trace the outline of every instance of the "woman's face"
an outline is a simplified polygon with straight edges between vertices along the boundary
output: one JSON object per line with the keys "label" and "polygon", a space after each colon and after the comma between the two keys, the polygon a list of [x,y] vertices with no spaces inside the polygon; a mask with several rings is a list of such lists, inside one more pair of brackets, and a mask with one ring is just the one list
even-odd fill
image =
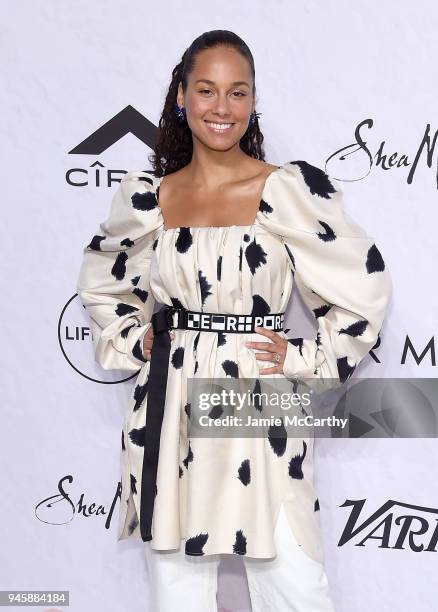
{"label": "woman's face", "polygon": [[188,124],[192,132],[194,145],[196,140],[211,149],[225,151],[238,144],[247,129],[250,115],[254,108],[254,99],[252,91],[253,83],[249,63],[243,56],[232,48],[224,46],[218,46],[211,49],[204,50],[197,55],[195,66],[188,78],[187,90],[184,94],[180,83],[177,98],[178,105],[185,106]]}

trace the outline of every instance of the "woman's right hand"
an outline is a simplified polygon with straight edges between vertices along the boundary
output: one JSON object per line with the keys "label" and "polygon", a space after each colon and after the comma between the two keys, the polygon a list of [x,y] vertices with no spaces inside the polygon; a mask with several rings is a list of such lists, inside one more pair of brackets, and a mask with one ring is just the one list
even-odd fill
{"label": "woman's right hand", "polygon": [[[154,334],[152,324],[144,336],[143,341],[143,354],[146,360],[150,362],[151,356],[151,352]],[[174,332],[171,330],[169,330],[169,334],[172,341],[174,338]]]}

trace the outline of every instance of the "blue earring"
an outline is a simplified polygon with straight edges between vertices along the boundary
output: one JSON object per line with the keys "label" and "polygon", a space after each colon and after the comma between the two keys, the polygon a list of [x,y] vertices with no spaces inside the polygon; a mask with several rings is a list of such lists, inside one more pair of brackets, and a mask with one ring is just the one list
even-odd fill
{"label": "blue earring", "polygon": [[180,123],[183,124],[186,120],[186,112],[185,107],[180,107],[177,102],[174,105],[174,111],[176,114]]}
{"label": "blue earring", "polygon": [[250,126],[251,126],[255,123],[256,117],[256,112],[254,111],[250,114],[249,125]]}

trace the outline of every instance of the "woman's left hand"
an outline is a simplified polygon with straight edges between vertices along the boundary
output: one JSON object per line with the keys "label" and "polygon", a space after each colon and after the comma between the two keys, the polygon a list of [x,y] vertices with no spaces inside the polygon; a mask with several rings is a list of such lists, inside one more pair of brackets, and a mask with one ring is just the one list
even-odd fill
{"label": "woman's left hand", "polygon": [[[287,340],[281,337],[277,332],[261,327],[256,327],[255,332],[264,335],[271,341],[267,342],[245,342],[245,346],[267,352],[255,353],[256,359],[263,361],[270,361],[277,364],[275,366],[261,369],[259,373],[264,375],[278,373],[283,374],[283,366],[287,349]],[[275,354],[279,354],[279,361],[276,363]]]}

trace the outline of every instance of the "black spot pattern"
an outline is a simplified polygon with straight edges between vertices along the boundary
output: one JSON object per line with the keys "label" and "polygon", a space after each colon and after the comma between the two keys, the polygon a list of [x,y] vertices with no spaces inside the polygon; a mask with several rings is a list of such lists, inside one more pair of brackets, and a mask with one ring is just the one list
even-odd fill
{"label": "black spot pattern", "polygon": [[365,331],[368,325],[368,321],[364,320],[362,321],[357,321],[346,327],[339,330],[339,334],[346,334],[353,337],[361,336]]}
{"label": "black spot pattern", "polygon": [[222,406],[218,405],[216,405],[212,407],[208,414],[208,417],[212,419],[217,419],[221,417],[223,413],[223,409]]}
{"label": "black spot pattern", "polygon": [[245,255],[248,266],[253,276],[259,268],[267,263],[267,254],[263,248],[254,238],[252,242],[249,243],[245,250]]}
{"label": "black spot pattern", "polygon": [[104,239],[105,241],[105,236],[95,235],[87,246],[86,248],[91,250],[100,251],[101,249],[101,243]]}
{"label": "black spot pattern", "polygon": [[222,260],[222,256],[219,256],[217,260],[217,280],[220,281],[221,279],[221,274]]}
{"label": "black spot pattern", "polygon": [[323,305],[322,305],[317,308],[313,309],[313,311],[315,318],[318,318],[327,314],[332,307],[332,305],[330,304],[325,304]]}
{"label": "black spot pattern", "polygon": [[265,201],[262,199],[260,202],[259,207],[259,211],[263,213],[271,213],[273,212],[273,208]]}
{"label": "black spot pattern", "polygon": [[174,297],[170,297],[171,302],[172,306],[178,309],[183,309],[183,305],[179,299]]}
{"label": "black spot pattern", "polygon": [[332,241],[336,239],[336,235],[334,231],[326,222],[319,220],[319,222],[323,227],[325,229],[325,233],[319,232],[317,232],[317,237],[326,242]]}
{"label": "black spot pattern", "polygon": [[268,439],[272,449],[277,456],[283,456],[286,449],[287,441],[287,432],[284,423],[283,418],[281,418],[281,425],[270,425],[268,429]]}
{"label": "black spot pattern", "polygon": [[123,280],[125,276],[126,272],[126,262],[128,259],[128,255],[123,251],[117,254],[117,256],[114,264],[111,270],[111,274],[119,281]]}
{"label": "black spot pattern", "polygon": [[369,249],[367,255],[366,263],[366,267],[368,274],[385,270],[385,264],[381,254],[379,250],[374,243]]}
{"label": "black spot pattern", "polygon": [[244,555],[246,554],[247,546],[247,539],[242,530],[241,529],[236,531],[236,536],[235,541],[233,545],[233,553],[237,554]]}
{"label": "black spot pattern", "polygon": [[262,402],[262,398],[261,394],[262,392],[261,385],[259,379],[256,379],[256,381],[254,387],[251,392],[249,397],[250,397],[251,406],[256,410],[259,412],[261,412],[263,408]]}
{"label": "black spot pattern", "polygon": [[129,248],[129,247],[134,246],[135,242],[128,238],[124,238],[120,243],[121,246],[125,246]]}
{"label": "black spot pattern", "polygon": [[146,363],[147,359],[144,356],[142,345],[143,344],[141,339],[138,339],[135,343],[132,350],[132,355],[142,362]]}
{"label": "black spot pattern", "polygon": [[135,401],[134,407],[133,408],[133,412],[137,411],[140,408],[144,401],[147,394],[148,383],[147,379],[146,382],[142,385],[139,384],[135,386],[133,397]]}
{"label": "black spot pattern", "polygon": [[158,206],[158,202],[156,196],[153,192],[148,191],[144,193],[134,193],[132,196],[132,204],[134,209],[142,211],[150,211]]}
{"label": "black spot pattern", "polygon": [[250,464],[250,459],[246,459],[241,462],[240,468],[239,466],[238,470],[238,474],[237,478],[241,481],[243,485],[247,486],[250,482],[251,481]]}
{"label": "black spot pattern", "polygon": [[129,333],[129,332],[133,327],[137,327],[137,323],[135,323],[131,325],[122,329],[121,332],[121,337],[125,339],[128,337]]}
{"label": "black spot pattern", "polygon": [[209,537],[208,533],[202,533],[195,536],[191,537],[186,540],[185,547],[185,554],[192,555],[204,555],[203,547],[204,547]]}
{"label": "black spot pattern", "polygon": [[289,463],[289,476],[295,479],[303,479],[304,475],[303,476],[302,465],[303,461],[306,455],[307,445],[303,439],[303,453],[301,454],[294,455],[291,459]]}
{"label": "black spot pattern", "polygon": [[184,466],[185,466],[187,470],[190,462],[193,461],[194,457],[191,447],[191,443],[189,441],[189,448],[188,453],[186,457],[183,461]]}
{"label": "black spot pattern", "polygon": [[145,442],[145,426],[144,426],[140,428],[135,428],[131,429],[128,433],[129,438],[133,444],[143,447]]}
{"label": "black spot pattern", "polygon": [[222,363],[222,367],[226,375],[226,376],[230,376],[234,378],[239,378],[238,364],[235,361],[231,360],[226,360]]}
{"label": "black spot pattern", "polygon": [[209,290],[213,287],[212,286],[208,281],[205,275],[204,276],[201,270],[198,271],[199,285],[200,283],[201,299],[203,305],[208,295],[212,295],[212,292]]}
{"label": "black spot pattern", "polygon": [[191,413],[191,403],[189,402],[185,404],[184,410],[188,418],[190,419]]}
{"label": "black spot pattern", "polygon": [[126,449],[124,437],[124,430],[122,430],[121,433],[121,443],[122,451],[125,451]]}
{"label": "black spot pattern", "polygon": [[136,486],[137,482],[135,476],[131,473],[130,475],[131,491],[133,494],[137,494],[137,488]]}
{"label": "black spot pattern", "polygon": [[184,360],[184,347],[180,346],[174,350],[171,359],[171,363],[175,369],[179,369],[182,368]]}
{"label": "black spot pattern", "polygon": [[144,303],[145,303],[148,297],[148,291],[137,287],[135,287],[132,292],[137,296],[138,296],[140,300]]}
{"label": "black spot pattern", "polygon": [[226,334],[223,332],[218,332],[217,337],[217,345],[218,347],[223,346],[225,345],[227,341],[226,338]]}
{"label": "black spot pattern", "polygon": [[251,315],[256,316],[264,316],[270,314],[270,306],[262,296],[255,293],[252,298],[253,305],[252,306]]}
{"label": "black spot pattern", "polygon": [[330,181],[328,175],[321,169],[308,163],[307,161],[300,160],[290,162],[298,166],[305,182],[309,189],[312,195],[316,195],[322,198],[328,199],[332,198],[330,194],[336,193],[336,189]]}
{"label": "black spot pattern", "polygon": [[349,365],[347,357],[337,358],[337,366],[339,378],[340,382],[343,383],[351,376],[356,368],[355,364],[351,366]]}
{"label": "black spot pattern", "polygon": [[116,314],[120,317],[136,312],[139,312],[139,309],[129,304],[123,303],[118,303],[116,307]]}
{"label": "black spot pattern", "polygon": [[186,227],[180,227],[179,230],[178,236],[175,244],[176,248],[179,253],[187,253],[192,245],[193,243],[193,237],[190,228]]}
{"label": "black spot pattern", "polygon": [[314,504],[314,511],[319,511],[320,509],[319,500],[317,497]]}
{"label": "black spot pattern", "polygon": [[193,349],[195,356],[197,353],[197,349],[200,336],[200,332],[199,331],[196,335],[193,345]]}

